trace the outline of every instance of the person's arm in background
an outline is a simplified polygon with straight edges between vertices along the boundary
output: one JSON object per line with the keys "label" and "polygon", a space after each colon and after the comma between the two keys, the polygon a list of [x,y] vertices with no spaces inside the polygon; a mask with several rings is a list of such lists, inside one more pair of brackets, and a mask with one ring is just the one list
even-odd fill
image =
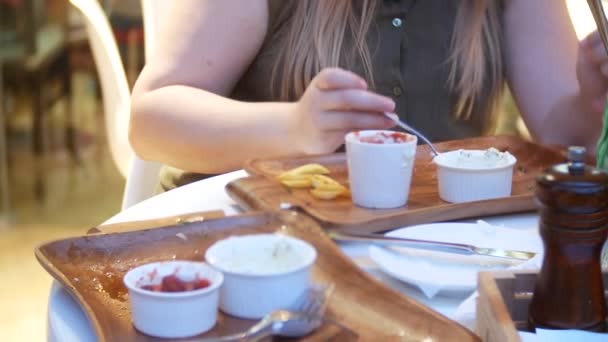
{"label": "person's arm in background", "polygon": [[[340,146],[346,132],[360,128],[385,128],[393,125],[377,113],[394,110],[394,102],[390,99],[367,91],[367,85],[359,76],[339,69],[327,69],[316,76],[300,100],[294,103],[245,103],[226,98],[258,53],[266,35],[268,18],[267,0],[181,0],[174,2],[160,36],[154,58],[148,62],[138,80],[132,95],[132,110],[130,126],[130,141],[136,153],[143,159],[159,161],[185,170],[203,173],[220,173],[240,168],[245,160],[254,157],[265,157],[304,153],[328,153]],[[260,87],[270,86],[262,83]]]}
{"label": "person's arm in background", "polygon": [[581,55],[577,62],[579,51],[584,52],[583,48],[579,49],[579,44],[570,20],[564,1],[546,0],[507,0],[504,16],[504,31],[505,39],[504,52],[507,76],[513,95],[532,136],[542,143],[566,145],[583,145],[593,152],[602,126],[602,119],[593,100],[601,92],[605,102],[606,84],[601,75],[600,68]]}

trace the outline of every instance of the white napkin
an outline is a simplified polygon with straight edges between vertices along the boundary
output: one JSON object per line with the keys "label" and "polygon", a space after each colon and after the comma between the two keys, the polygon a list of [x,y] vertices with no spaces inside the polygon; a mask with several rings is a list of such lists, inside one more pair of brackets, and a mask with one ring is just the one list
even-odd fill
{"label": "white napkin", "polygon": [[469,256],[406,248],[394,248],[390,249],[376,246],[370,246],[370,253],[373,260],[380,260],[382,268],[388,273],[411,284],[416,286],[427,298],[432,298],[445,288],[445,284],[444,279],[450,279],[450,289],[459,287],[467,290],[475,287],[475,282],[478,265],[475,258]]}
{"label": "white napkin", "polygon": [[[399,247],[389,248],[370,246],[369,251],[371,259],[384,271],[396,278],[416,286],[428,298],[432,298],[438,293],[443,290],[459,296],[475,289],[478,270],[506,269],[519,264],[519,261],[483,256],[460,255],[456,254]],[[417,226],[398,231],[398,236],[426,240],[433,240],[469,244],[491,248],[499,248],[540,252],[542,248],[542,242],[535,229],[514,229],[491,225],[479,220],[476,228],[475,224],[449,223],[434,224]]]}

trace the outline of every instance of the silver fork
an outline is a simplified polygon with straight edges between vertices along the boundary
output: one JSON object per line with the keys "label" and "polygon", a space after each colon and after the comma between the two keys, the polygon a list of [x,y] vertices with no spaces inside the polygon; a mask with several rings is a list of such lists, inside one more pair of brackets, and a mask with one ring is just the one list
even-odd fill
{"label": "silver fork", "polygon": [[199,339],[198,342],[206,342],[215,341],[219,342],[236,341],[257,341],[273,335],[288,337],[299,337],[307,335],[319,327],[323,321],[323,316],[327,305],[327,301],[333,290],[333,285],[312,285],[302,295],[291,310],[276,310],[267,315],[260,321],[245,332],[214,338]]}

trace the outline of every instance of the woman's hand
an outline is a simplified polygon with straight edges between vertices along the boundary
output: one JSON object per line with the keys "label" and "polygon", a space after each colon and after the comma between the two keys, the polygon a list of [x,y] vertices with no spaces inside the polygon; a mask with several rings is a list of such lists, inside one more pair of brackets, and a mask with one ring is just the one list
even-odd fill
{"label": "woman's hand", "polygon": [[587,109],[594,113],[599,113],[603,112],[606,105],[608,90],[608,55],[601,40],[599,33],[595,31],[580,42],[577,64],[577,75],[580,87],[581,96]]}
{"label": "woman's hand", "polygon": [[294,111],[293,136],[298,149],[304,153],[315,154],[331,153],[344,143],[344,135],[352,130],[369,129],[386,129],[394,126],[393,122],[385,118],[381,113],[394,111],[395,103],[391,98],[376,94],[367,90],[367,84],[362,78],[351,72],[337,68],[328,68],[322,70],[311,82],[300,100],[295,103]]}

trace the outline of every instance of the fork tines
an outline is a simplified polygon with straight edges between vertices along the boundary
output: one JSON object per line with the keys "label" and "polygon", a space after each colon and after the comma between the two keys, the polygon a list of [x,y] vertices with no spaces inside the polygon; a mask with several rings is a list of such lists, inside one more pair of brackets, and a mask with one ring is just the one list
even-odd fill
{"label": "fork tines", "polygon": [[300,297],[294,307],[294,310],[305,315],[310,319],[322,317],[326,309],[328,300],[332,293],[334,288],[334,284],[311,284],[305,292]]}

